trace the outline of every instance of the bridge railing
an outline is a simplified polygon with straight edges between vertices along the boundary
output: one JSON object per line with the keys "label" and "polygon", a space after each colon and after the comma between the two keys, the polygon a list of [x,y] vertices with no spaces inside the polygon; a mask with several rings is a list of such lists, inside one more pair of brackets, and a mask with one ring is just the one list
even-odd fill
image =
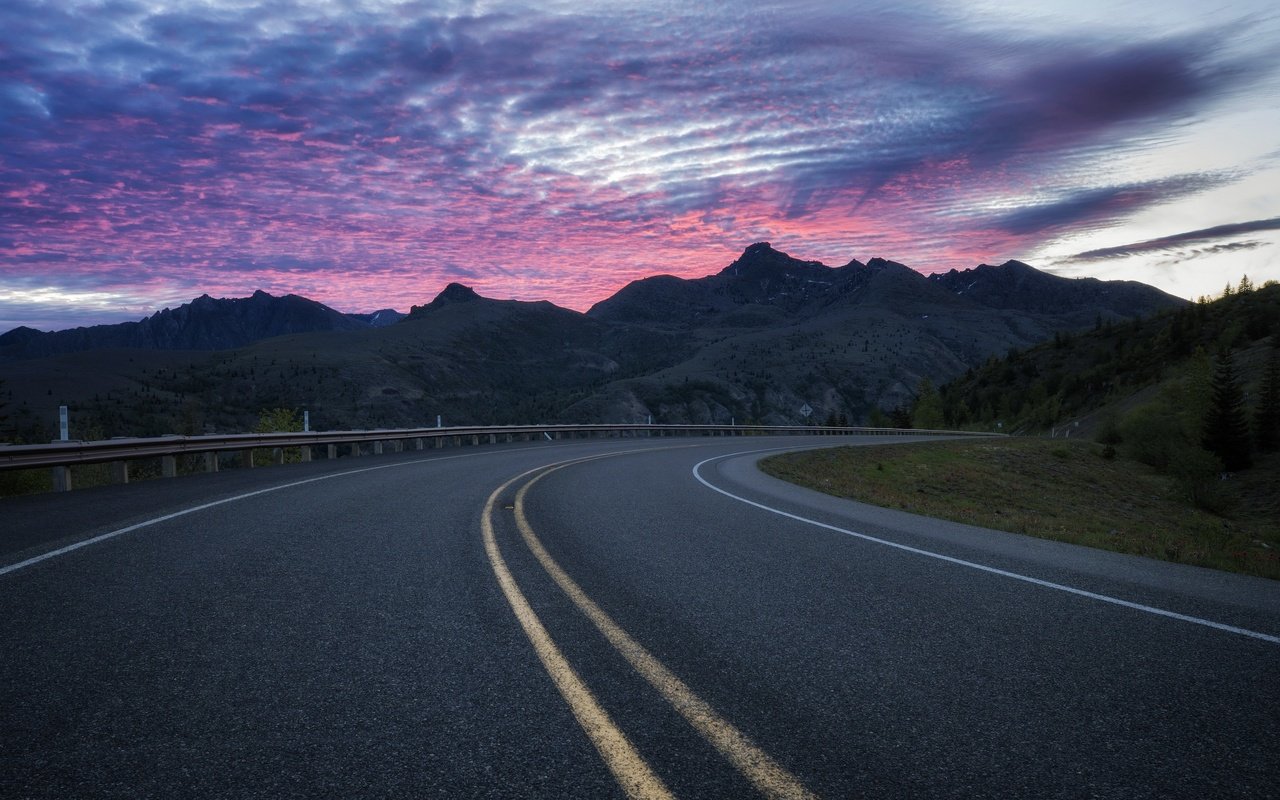
{"label": "bridge railing", "polygon": [[254,451],[271,450],[270,461],[282,464],[285,448],[299,448],[302,462],[312,460],[314,449],[323,447],[328,458],[338,458],[343,447],[353,456],[363,455],[366,444],[374,455],[383,453],[387,444],[397,453],[408,446],[416,450],[487,443],[593,437],[733,436],[762,435],[874,435],[893,436],[916,435],[989,436],[993,434],[956,431],[858,427],[739,425],[590,424],[571,425],[533,425],[290,432],[185,436],[177,435],[143,438],[118,438],[94,441],[57,441],[46,444],[0,445],[0,470],[52,468],[55,491],[71,489],[71,466],[110,463],[114,482],[128,483],[129,461],[160,458],[163,477],[176,476],[178,456],[204,455],[204,471],[217,472],[221,466],[220,453],[239,453],[239,467],[255,467]]}

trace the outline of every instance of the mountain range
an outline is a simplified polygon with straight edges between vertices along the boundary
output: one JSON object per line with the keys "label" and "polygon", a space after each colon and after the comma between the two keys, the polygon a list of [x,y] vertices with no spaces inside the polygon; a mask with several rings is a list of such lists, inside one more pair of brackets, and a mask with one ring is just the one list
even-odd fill
{"label": "mountain range", "polygon": [[834,267],[793,258],[762,241],[717,273],[693,280],[664,275],[634,281],[584,314],[541,302],[488,299],[459,284],[450,284],[436,298],[408,313],[344,314],[293,294],[217,301],[206,296],[138,322],[46,333],[19,328],[0,336],[0,359],[14,408],[40,424],[62,404],[77,406],[98,432],[110,435],[245,429],[264,407],[308,408],[317,427],[347,428],[430,424],[439,413],[450,424],[556,421],[755,422],[775,424],[803,421],[802,408],[855,423],[912,399],[922,379],[942,383],[999,354],[1105,321],[1118,321],[1182,306],[1187,302],[1140,283],[1058,278],[1016,261],[926,277],[901,264],[881,258]]}
{"label": "mountain range", "polygon": [[346,331],[387,326],[405,316],[391,309],[365,314],[344,314],[315,301],[296,295],[275,297],[261,290],[247,298],[215,299],[206,294],[174,309],[167,308],[139,321],[77,328],[52,332],[42,332],[26,327],[15,328],[0,336],[0,361],[41,357],[64,353],[107,348],[129,348],[175,350],[217,350],[241,347],[263,339],[286,334],[333,330]]}

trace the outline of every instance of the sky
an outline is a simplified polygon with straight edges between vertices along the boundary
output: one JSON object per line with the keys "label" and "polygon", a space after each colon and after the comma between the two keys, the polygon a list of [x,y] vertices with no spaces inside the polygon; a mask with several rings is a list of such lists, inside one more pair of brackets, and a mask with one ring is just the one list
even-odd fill
{"label": "sky", "polygon": [[296,293],[353,313],[425,303],[453,280],[489,297],[550,301],[582,311],[635,279],[659,273],[696,277],[717,272],[756,241],[831,266],[883,256],[928,273],[1017,259],[1063,276],[1139,280],[1187,298],[1216,294],[1246,273],[1256,283],[1280,278],[1280,18],[1270,2],[836,2],[394,2],[390,0],[94,0],[8,0],[0,5],[0,332],[22,324],[45,330],[136,319],[207,293],[217,297]]}

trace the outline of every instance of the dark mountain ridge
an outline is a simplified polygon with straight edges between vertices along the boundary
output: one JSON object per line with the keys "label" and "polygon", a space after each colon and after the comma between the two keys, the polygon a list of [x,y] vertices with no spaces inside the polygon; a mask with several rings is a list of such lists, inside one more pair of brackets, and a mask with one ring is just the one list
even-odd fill
{"label": "dark mountain ridge", "polygon": [[864,264],[854,259],[840,268],[796,259],[762,242],[749,246],[740,258],[715,275],[690,280],[662,275],[635,281],[587,311],[590,316],[610,322],[685,329],[697,326],[771,324],[783,317],[809,317],[849,304],[879,304],[933,314],[946,310],[987,308],[1047,315],[1058,319],[1061,327],[1082,327],[1093,322],[1097,315],[1126,318],[1184,305],[1188,302],[1138,282],[1060,278],[1016,261],[926,277],[900,263],[877,257]]}
{"label": "dark mountain ridge", "polygon": [[1147,285],[1133,281],[1105,281],[1095,278],[1062,278],[1036,269],[1022,262],[1011,260],[997,266],[984,264],[962,271],[954,270],[929,276],[930,281],[957,295],[992,308],[1048,313],[1095,310],[1123,316],[1147,315],[1160,309],[1184,306],[1188,302]]}
{"label": "dark mountain ridge", "polygon": [[398,321],[397,312],[386,310],[367,315],[344,314],[315,301],[296,295],[274,296],[259,290],[248,298],[215,299],[206,294],[174,309],[167,308],[137,322],[92,326],[52,332],[42,332],[21,326],[0,336],[0,362],[96,349],[123,348],[200,351],[234,349],[274,336],[321,331],[354,331],[391,324]]}
{"label": "dark mountain ridge", "polygon": [[800,313],[807,307],[848,290],[868,276],[858,273],[869,268],[856,261],[835,269],[816,261],[803,261],[773,249],[768,242],[750,245],[740,257],[716,274],[696,279],[684,279],[668,275],[661,275],[634,281],[609,298],[591,307],[586,314],[595,318],[616,323],[653,325],[672,328],[687,328],[716,323],[728,325],[767,324],[782,316]]}

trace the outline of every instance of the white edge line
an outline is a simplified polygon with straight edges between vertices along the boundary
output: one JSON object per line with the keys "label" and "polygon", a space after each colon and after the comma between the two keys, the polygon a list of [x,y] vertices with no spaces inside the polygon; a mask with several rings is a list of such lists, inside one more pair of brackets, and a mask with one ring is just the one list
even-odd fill
{"label": "white edge line", "polygon": [[1032,577],[868,535],[797,515],[733,494],[710,483],[700,474],[700,469],[709,462],[770,451],[758,450],[718,456],[701,461],[692,468],[693,476],[707,488],[740,502],[790,519],[896,549],[1055,590],[1156,615],[1204,626],[1280,645],[1280,637],[1138,603]]}
{"label": "white edge line", "polygon": [[416,459],[409,461],[367,467],[324,475],[265,488],[225,498],[185,509],[155,518],[145,520],[126,527],[105,533],[40,554],[22,561],[0,567],[0,577],[36,564],[133,531],[173,519],[221,505],[268,493],[325,480],[378,470],[402,467],[425,463],[496,454],[495,453],[472,453]]}

